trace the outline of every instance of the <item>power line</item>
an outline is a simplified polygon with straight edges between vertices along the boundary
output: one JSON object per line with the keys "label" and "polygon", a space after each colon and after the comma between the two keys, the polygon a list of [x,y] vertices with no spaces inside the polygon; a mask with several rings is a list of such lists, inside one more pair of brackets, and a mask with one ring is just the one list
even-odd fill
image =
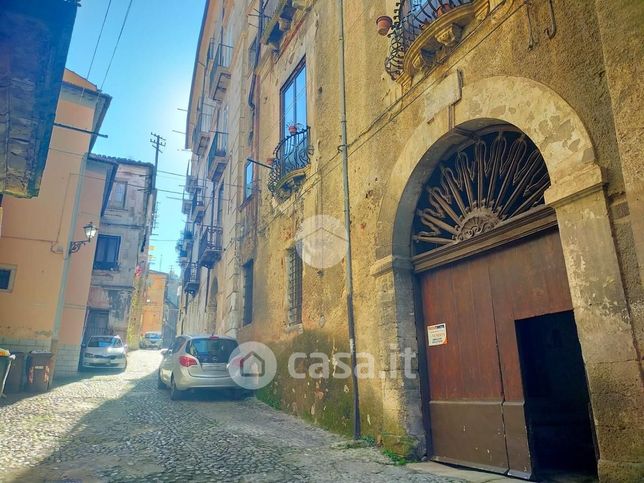
{"label": "power line", "polygon": [[129,14],[131,6],[132,6],[133,0],[130,0],[125,14],[117,40],[115,45],[104,77],[99,90],[102,90],[105,82],[107,78],[109,72],[118,46]]}
{"label": "power line", "polygon": [[104,17],[93,53],[91,60],[86,78],[89,80],[89,75],[90,75],[95,58],[98,48],[102,35],[108,15],[110,8],[112,0],[109,1]]}

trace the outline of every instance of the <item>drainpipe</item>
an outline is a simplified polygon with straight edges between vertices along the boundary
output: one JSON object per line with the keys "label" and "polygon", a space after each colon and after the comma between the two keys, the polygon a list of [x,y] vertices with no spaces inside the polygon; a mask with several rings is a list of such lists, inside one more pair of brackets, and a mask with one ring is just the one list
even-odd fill
{"label": "drainpipe", "polygon": [[75,235],[80,201],[83,188],[85,171],[87,160],[86,155],[81,158],[79,170],[79,179],[73,201],[70,225],[67,238],[63,248],[63,268],[61,278],[61,282],[59,290],[50,346],[50,351],[53,355],[53,367],[55,372],[56,357],[58,350],[59,335],[63,316],[66,292],[71,261],[70,244]]}
{"label": "drainpipe", "polygon": [[356,357],[355,328],[353,304],[353,286],[351,240],[351,227],[350,212],[348,166],[347,121],[346,117],[345,78],[344,35],[343,16],[343,0],[338,0],[337,3],[339,12],[338,17],[339,41],[339,73],[340,89],[339,94],[341,122],[341,142],[340,149],[342,153],[342,168],[345,230],[347,238],[345,272],[347,299],[347,313],[352,373],[353,397],[354,440],[358,440],[361,436],[361,427],[359,401],[358,381],[356,371]]}

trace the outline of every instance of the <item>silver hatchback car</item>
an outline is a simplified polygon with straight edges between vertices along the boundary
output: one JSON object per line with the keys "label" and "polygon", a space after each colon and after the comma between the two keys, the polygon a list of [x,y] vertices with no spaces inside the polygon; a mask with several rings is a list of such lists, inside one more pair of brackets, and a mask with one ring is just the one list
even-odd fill
{"label": "silver hatchback car", "polygon": [[211,335],[181,335],[176,338],[171,348],[160,351],[163,357],[160,365],[158,375],[158,387],[161,389],[169,387],[171,400],[181,399],[187,390],[194,389],[209,388],[224,389],[232,391],[240,398],[249,392],[239,387],[231,377],[228,368],[228,364],[232,353],[238,346],[237,341],[231,337]]}

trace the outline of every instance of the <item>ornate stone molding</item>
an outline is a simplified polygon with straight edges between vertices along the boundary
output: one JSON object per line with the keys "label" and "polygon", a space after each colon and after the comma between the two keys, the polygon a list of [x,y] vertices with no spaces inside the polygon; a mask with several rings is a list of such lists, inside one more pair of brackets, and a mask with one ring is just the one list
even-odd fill
{"label": "ornate stone molding", "polygon": [[403,71],[396,80],[405,88],[410,88],[414,75],[418,72],[429,66],[441,49],[455,47],[460,41],[464,27],[476,20],[481,21],[489,14],[490,9],[489,0],[475,0],[470,3],[459,6],[442,14],[432,22],[425,25],[422,31],[414,40],[404,54]]}
{"label": "ornate stone molding", "polygon": [[377,277],[391,272],[395,269],[400,269],[410,271],[414,268],[410,260],[410,259],[403,257],[392,255],[385,257],[378,260],[373,263],[370,268],[370,275]]}
{"label": "ornate stone molding", "polygon": [[551,177],[554,181],[544,194],[546,204],[554,208],[560,207],[580,198],[601,190],[606,182],[606,176],[604,170],[599,166],[593,163],[588,163],[583,165],[572,165],[568,168],[570,173]]}

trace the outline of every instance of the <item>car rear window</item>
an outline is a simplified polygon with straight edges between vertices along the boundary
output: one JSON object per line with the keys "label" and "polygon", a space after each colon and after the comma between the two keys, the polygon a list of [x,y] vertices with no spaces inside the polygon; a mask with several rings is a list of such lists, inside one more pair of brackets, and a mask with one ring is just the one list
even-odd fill
{"label": "car rear window", "polygon": [[146,333],[145,336],[146,339],[150,339],[157,340],[161,338],[161,335],[157,333]]}
{"label": "car rear window", "polygon": [[96,348],[105,347],[110,347],[112,346],[115,339],[112,337],[94,337],[90,339],[88,343],[88,347],[98,347]]}
{"label": "car rear window", "polygon": [[239,344],[235,340],[226,339],[202,338],[204,339],[193,339],[186,345],[186,352],[194,356],[202,363],[228,363],[231,354]]}

